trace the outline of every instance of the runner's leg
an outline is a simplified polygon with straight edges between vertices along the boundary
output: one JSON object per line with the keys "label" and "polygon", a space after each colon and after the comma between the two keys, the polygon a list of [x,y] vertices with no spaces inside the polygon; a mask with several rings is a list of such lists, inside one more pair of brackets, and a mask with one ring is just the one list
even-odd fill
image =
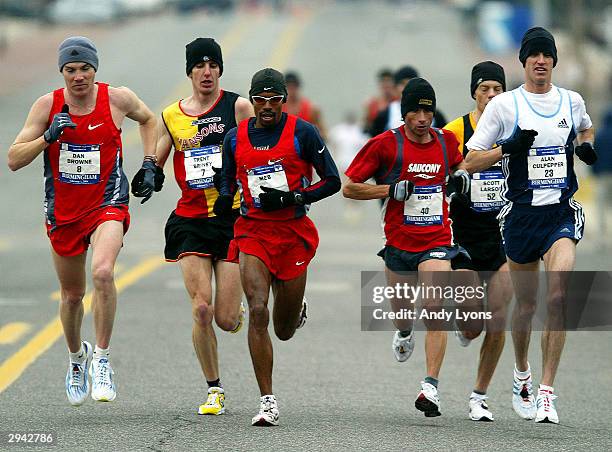
{"label": "runner's leg", "polygon": [[60,316],[67,345],[70,352],[75,353],[79,351],[81,347],[81,337],[80,333],[84,310],[82,301],[86,288],[86,275],[85,271],[86,253],[75,256],[65,257],[59,255],[51,248],[54,265],[60,285],[61,298],[59,308]]}
{"label": "runner's leg", "polygon": [[269,316],[268,304],[272,275],[264,263],[258,257],[240,252],[239,256],[241,281],[249,306],[249,317],[248,340],[249,348],[258,385],[262,396],[272,394],[272,382],[273,352],[271,340],[268,332]]}
{"label": "runner's leg", "polygon": [[212,304],[212,289],[211,285],[212,267],[211,258],[192,255],[182,257],[179,262],[183,275],[184,282],[191,301],[193,322],[192,339],[198,360],[207,381],[215,381],[219,376],[216,336],[212,324],[214,313],[214,308]]}

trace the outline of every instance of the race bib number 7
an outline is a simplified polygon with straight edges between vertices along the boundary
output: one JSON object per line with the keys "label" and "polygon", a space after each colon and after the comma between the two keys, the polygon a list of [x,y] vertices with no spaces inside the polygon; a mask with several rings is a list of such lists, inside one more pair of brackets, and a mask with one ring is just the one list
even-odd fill
{"label": "race bib number 7", "polygon": [[186,179],[188,186],[193,189],[206,189],[214,186],[213,180],[214,172],[213,167],[221,168],[222,164],[222,158],[221,147],[217,145],[211,145],[184,151],[184,159]]}
{"label": "race bib number 7", "polygon": [[437,225],[442,224],[443,216],[443,195],[442,186],[437,185],[435,186],[418,186],[414,188],[414,192],[404,204],[404,224],[410,225],[423,226]]}
{"label": "race bib number 7", "polygon": [[530,149],[528,156],[528,185],[530,189],[562,189],[567,187],[567,160],[564,146],[554,146],[550,147],[539,147]]}
{"label": "race bib number 7", "polygon": [[253,198],[255,207],[260,208],[261,204],[259,198],[260,194],[263,193],[262,187],[272,188],[284,191],[289,191],[289,188],[285,172],[281,163],[275,163],[277,164],[258,166],[247,171],[248,185],[251,195]]}
{"label": "race bib number 7", "polygon": [[100,180],[100,145],[86,144],[75,144],[62,142],[60,146],[59,161],[59,179],[61,182],[80,185],[85,184],[97,184]]}

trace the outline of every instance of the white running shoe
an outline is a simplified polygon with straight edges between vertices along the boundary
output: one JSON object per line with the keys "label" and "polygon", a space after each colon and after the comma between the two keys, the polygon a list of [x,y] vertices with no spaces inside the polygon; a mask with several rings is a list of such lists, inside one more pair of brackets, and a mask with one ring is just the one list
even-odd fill
{"label": "white running shoe", "polygon": [[540,423],[548,423],[559,424],[559,420],[557,411],[554,405],[554,401],[557,397],[552,391],[539,388],[536,402],[537,412],[535,418],[535,422]]}
{"label": "white running shoe", "polygon": [[492,422],[494,419],[492,414],[488,407],[488,406],[485,400],[488,397],[484,396],[479,398],[471,397],[469,401],[469,416],[471,420],[476,421]]}
{"label": "white running shoe", "polygon": [[109,362],[108,358],[104,357],[99,359],[93,359],[91,365],[90,371],[92,378],[92,399],[97,401],[106,402],[113,401],[116,397],[116,388],[113,379],[114,372]]}
{"label": "white running shoe", "polygon": [[92,356],[92,345],[86,341],[82,341],[82,345],[84,350],[84,360],[81,362],[77,362],[69,361],[69,366],[65,381],[66,385],[66,393],[69,403],[74,406],[79,406],[84,403],[90,392],[90,386],[87,373]]}
{"label": "white running shoe", "polygon": [[393,338],[392,345],[392,349],[394,353],[395,357],[398,362],[404,362],[409,359],[414,349],[415,343],[414,334],[413,330],[407,337],[401,337],[400,331],[396,331]]}
{"label": "white running shoe", "polygon": [[421,383],[422,389],[418,395],[414,405],[418,410],[423,412],[426,417],[433,417],[440,416],[440,402],[438,392],[436,387],[429,383],[422,381]]}
{"label": "white running shoe", "polygon": [[466,347],[469,346],[472,340],[468,338],[465,337],[462,332],[458,327],[455,320],[453,323],[454,334],[459,343],[462,347]]}
{"label": "white running shoe", "polygon": [[274,395],[265,395],[260,398],[260,406],[259,413],[253,417],[252,422],[252,426],[275,426],[279,425],[279,413],[276,399]]}
{"label": "white running shoe", "polygon": [[514,371],[513,395],[512,398],[512,403],[514,411],[522,418],[528,420],[534,419],[536,414],[536,409],[535,398],[533,394],[531,374],[525,379],[520,379]]}
{"label": "white running shoe", "polygon": [[307,315],[308,303],[306,298],[304,297],[303,299],[302,308],[296,329],[298,329],[302,328],[305,324],[307,319]]}

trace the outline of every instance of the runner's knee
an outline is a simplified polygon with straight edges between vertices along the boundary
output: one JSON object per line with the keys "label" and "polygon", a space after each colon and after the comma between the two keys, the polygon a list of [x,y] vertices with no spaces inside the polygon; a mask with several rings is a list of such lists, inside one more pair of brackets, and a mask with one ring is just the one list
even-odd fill
{"label": "runner's knee", "polygon": [[250,323],[257,329],[267,329],[269,321],[269,311],[266,305],[262,302],[250,302],[249,309],[249,313]]}
{"label": "runner's knee", "polygon": [[210,305],[207,302],[195,304],[193,308],[193,316],[194,320],[198,325],[202,327],[206,327],[211,325],[214,313],[214,308]]}
{"label": "runner's knee", "polygon": [[62,295],[61,299],[63,304],[67,305],[70,307],[76,307],[81,305],[83,297],[84,297],[85,291],[80,289],[62,289]]}
{"label": "runner's knee", "polygon": [[220,314],[219,312],[215,312],[215,321],[219,328],[225,331],[231,331],[236,327],[238,320],[238,315],[224,314]]}
{"label": "runner's knee", "polygon": [[279,326],[275,325],[274,327],[275,333],[278,339],[282,341],[286,341],[292,338],[295,333],[295,327],[289,327],[285,325]]}
{"label": "runner's knee", "polygon": [[101,264],[96,266],[92,268],[92,278],[93,282],[96,287],[102,287],[107,286],[113,284],[114,280],[114,270],[113,266],[109,265]]}

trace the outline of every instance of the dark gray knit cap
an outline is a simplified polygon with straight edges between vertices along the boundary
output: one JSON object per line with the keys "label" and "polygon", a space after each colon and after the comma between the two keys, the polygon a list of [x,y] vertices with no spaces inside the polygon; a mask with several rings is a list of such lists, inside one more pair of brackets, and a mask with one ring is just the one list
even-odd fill
{"label": "dark gray knit cap", "polygon": [[90,39],[80,36],[74,36],[66,39],[59,46],[58,64],[60,72],[61,72],[65,64],[73,62],[83,62],[91,65],[96,72],[98,69],[98,58],[96,46],[94,44]]}

